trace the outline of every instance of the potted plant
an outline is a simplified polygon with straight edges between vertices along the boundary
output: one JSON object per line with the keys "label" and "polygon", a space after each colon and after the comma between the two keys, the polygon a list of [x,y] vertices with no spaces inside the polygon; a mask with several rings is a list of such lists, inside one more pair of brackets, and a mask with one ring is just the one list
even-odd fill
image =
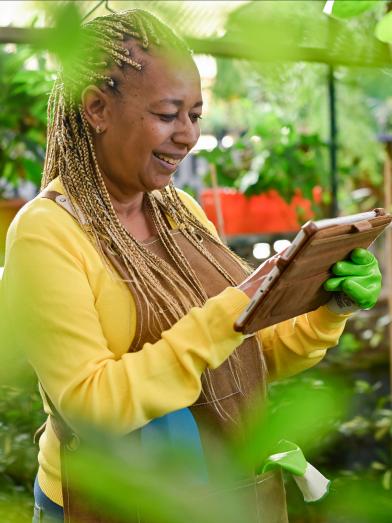
{"label": "potted plant", "polygon": [[6,231],[15,214],[28,199],[34,196],[38,190],[40,183],[45,152],[46,130],[46,106],[52,80],[52,74],[47,70],[45,57],[33,53],[27,47],[21,48],[10,45],[0,46],[0,204],[0,265],[3,264]]}
{"label": "potted plant", "polygon": [[[320,187],[326,185],[326,170],[324,154],[325,145],[318,136],[298,132],[290,125],[286,125],[282,122],[271,131],[268,127],[268,122],[263,124],[239,137],[228,148],[221,144],[211,151],[202,151],[198,154],[205,159],[204,182],[207,188],[201,193],[201,201],[210,219],[217,224],[216,207],[216,190],[219,194],[226,234],[277,232],[287,232],[297,230],[300,224],[320,213],[321,193]],[[216,185],[218,189],[214,187],[212,172],[216,172]]]}

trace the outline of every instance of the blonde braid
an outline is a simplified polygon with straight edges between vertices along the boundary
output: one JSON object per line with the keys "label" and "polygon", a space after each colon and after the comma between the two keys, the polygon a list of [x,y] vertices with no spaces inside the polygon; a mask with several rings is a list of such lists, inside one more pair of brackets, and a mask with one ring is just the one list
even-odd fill
{"label": "blonde braid", "polygon": [[[127,269],[130,281],[143,301],[147,311],[147,318],[139,318],[140,322],[146,320],[154,335],[159,337],[163,331],[181,318],[194,306],[202,306],[208,297],[199,279],[173,237],[153,194],[146,194],[146,204],[163,246],[173,262],[173,266],[154,254],[130,234],[121,223],[113,207],[96,157],[91,129],[80,101],[80,94],[87,85],[104,83],[110,88],[115,88],[115,82],[106,72],[112,64],[122,67],[127,65],[136,70],[141,70],[142,66],[130,56],[129,50],[122,45],[122,41],[131,38],[138,39],[146,50],[152,44],[180,50],[185,53],[190,53],[184,42],[152,15],[142,10],[133,10],[97,18],[83,26],[85,47],[71,74],[67,71],[62,71],[55,83],[48,102],[48,124],[47,147],[42,184],[43,189],[58,175],[74,207],[86,218],[81,225],[99,251],[107,266],[111,267],[103,250],[101,241]],[[236,283],[200,240],[200,232],[227,251],[229,255],[245,268],[244,262],[237,257],[201,224],[182,202],[174,188],[171,184],[161,191],[165,211],[175,222],[189,241],[223,276],[231,286]],[[209,371],[204,376],[205,393],[216,400],[213,383]],[[235,382],[239,381],[235,356],[228,359]],[[166,303],[165,309],[156,310],[156,303]],[[223,416],[224,412],[219,403],[215,401],[218,412]]]}

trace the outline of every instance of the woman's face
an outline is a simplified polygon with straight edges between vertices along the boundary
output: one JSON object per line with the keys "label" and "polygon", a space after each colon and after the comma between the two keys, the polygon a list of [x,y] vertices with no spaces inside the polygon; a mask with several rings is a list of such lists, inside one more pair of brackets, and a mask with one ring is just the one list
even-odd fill
{"label": "woman's face", "polygon": [[193,61],[189,58],[172,59],[157,48],[152,49],[147,53],[132,45],[133,55],[144,67],[139,71],[126,67],[124,73],[117,67],[111,76],[118,81],[120,94],[114,95],[109,92],[109,88],[104,88],[100,101],[94,100],[94,94],[87,94],[85,101],[86,114],[93,128],[99,125],[103,132],[95,137],[95,144],[97,159],[109,189],[125,197],[139,193],[162,188],[167,185],[179,164],[196,143],[200,135],[199,120],[202,109],[202,102],[199,73]]}

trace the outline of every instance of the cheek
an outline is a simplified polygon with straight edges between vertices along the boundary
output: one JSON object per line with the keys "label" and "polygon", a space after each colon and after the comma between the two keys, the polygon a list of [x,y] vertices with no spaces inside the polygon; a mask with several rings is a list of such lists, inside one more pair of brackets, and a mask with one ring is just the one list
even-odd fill
{"label": "cheek", "polygon": [[172,130],[170,124],[161,122],[152,122],[148,123],[146,120],[144,127],[143,125],[144,142],[149,144],[151,148],[156,148],[163,144],[169,140],[172,134]]}
{"label": "cheek", "polygon": [[201,134],[201,129],[199,123],[196,123],[195,126],[195,132],[194,141],[192,145],[192,149],[195,146]]}

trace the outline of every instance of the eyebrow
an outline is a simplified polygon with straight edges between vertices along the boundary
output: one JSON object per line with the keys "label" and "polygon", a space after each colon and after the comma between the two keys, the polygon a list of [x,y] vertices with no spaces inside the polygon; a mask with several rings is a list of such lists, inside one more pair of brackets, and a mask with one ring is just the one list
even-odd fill
{"label": "eyebrow", "polygon": [[[174,105],[178,107],[180,107],[183,105],[183,101],[179,99],[164,98],[166,99],[162,99],[157,103],[169,103]],[[199,100],[201,101],[199,101],[193,105],[193,108],[199,107],[203,105],[203,101]]]}

